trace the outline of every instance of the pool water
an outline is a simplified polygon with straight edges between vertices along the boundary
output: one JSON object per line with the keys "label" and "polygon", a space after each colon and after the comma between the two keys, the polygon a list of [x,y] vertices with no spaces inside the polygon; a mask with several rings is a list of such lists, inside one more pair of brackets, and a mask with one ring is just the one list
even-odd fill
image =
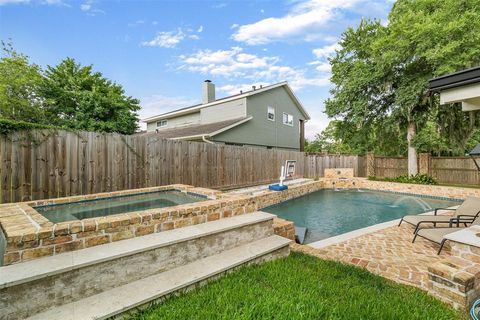
{"label": "pool water", "polygon": [[55,223],[66,221],[77,220],[111,215],[136,211],[174,206],[184,204],[207,200],[205,197],[197,196],[190,193],[186,193],[174,190],[162,191],[120,196],[75,202],[34,207],[34,209],[51,221]]}
{"label": "pool water", "polygon": [[348,190],[341,190],[325,189],[263,209],[265,211],[276,215],[284,219],[294,222],[296,226],[308,228],[304,243],[310,243],[341,234],[380,223],[397,219],[408,214],[418,214],[430,211],[434,208],[442,208],[461,204],[456,200],[450,200],[377,191],[352,189]]}

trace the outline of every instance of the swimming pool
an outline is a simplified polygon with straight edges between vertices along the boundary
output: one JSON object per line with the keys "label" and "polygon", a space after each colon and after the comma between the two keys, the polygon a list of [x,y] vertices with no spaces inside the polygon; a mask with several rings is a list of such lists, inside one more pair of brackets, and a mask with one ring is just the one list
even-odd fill
{"label": "swimming pool", "polygon": [[54,223],[98,217],[144,210],[167,207],[196,202],[207,200],[206,197],[190,193],[182,192],[175,190],[160,191],[103,198],[92,200],[86,200],[49,205],[35,206],[33,208]]}
{"label": "swimming pool", "polygon": [[295,226],[304,227],[308,229],[304,243],[310,243],[348,232],[380,223],[397,219],[407,214],[419,214],[429,211],[433,208],[442,208],[461,204],[456,200],[403,194],[379,191],[350,189],[346,190],[325,189],[318,191],[268,207],[263,210],[295,223]]}

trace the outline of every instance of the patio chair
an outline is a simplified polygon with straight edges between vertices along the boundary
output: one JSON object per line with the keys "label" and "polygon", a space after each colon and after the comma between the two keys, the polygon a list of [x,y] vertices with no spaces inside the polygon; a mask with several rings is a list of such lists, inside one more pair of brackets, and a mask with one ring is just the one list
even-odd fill
{"label": "patio chair", "polygon": [[[459,227],[462,222],[466,227],[467,223],[472,223],[475,219],[480,213],[480,198],[476,197],[468,197],[461,205],[456,208],[436,208],[433,215],[407,215],[403,217],[400,221],[399,226],[404,222],[408,223],[415,226],[414,234],[415,234],[422,224],[426,224],[430,223],[435,227],[439,224],[448,224],[455,223]],[[441,216],[437,215],[439,210],[445,210],[454,211],[453,216]]]}
{"label": "patio chair", "polygon": [[[459,227],[459,223],[457,223],[457,227],[452,227],[452,224],[450,224],[450,227],[430,228],[424,228],[420,229],[416,232],[414,237],[412,243],[416,241],[417,235],[425,239],[436,243],[440,245],[437,255],[441,253],[445,243],[448,239],[443,238],[447,235],[454,232],[464,229],[466,227]],[[472,225],[480,225],[480,219],[473,219]]]}

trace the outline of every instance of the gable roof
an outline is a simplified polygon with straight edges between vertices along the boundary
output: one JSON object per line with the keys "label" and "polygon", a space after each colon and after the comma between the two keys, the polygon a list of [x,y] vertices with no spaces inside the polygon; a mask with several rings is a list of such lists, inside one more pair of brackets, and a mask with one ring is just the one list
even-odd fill
{"label": "gable roof", "polygon": [[182,115],[196,112],[200,111],[200,109],[230,101],[241,99],[264,92],[270,90],[280,87],[284,86],[287,92],[303,115],[305,116],[306,120],[311,119],[309,115],[286,81],[285,81],[252,90],[237,94],[218,99],[212,102],[205,104],[198,104],[178,109],[165,113],[155,116],[150,117],[142,120],[144,122],[151,122],[156,120],[169,118],[176,117]]}
{"label": "gable roof", "polygon": [[242,117],[244,118],[239,118],[223,121],[205,124],[191,125],[179,127],[168,129],[162,129],[157,132],[152,132],[144,134],[149,135],[157,137],[164,139],[186,139],[201,138],[205,136],[211,137],[225,131],[244,123],[252,119],[252,117]]}

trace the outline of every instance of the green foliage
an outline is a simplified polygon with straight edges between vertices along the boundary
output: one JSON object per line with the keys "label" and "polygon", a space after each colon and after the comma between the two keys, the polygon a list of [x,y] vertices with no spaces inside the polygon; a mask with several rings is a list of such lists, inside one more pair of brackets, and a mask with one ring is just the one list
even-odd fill
{"label": "green foliage", "polygon": [[314,140],[306,144],[305,149],[306,152],[322,152],[332,154],[346,154],[355,153],[356,149],[355,151],[349,144],[343,143],[342,139],[339,133],[340,130],[338,122],[331,121],[325,130],[318,134],[316,136]]}
{"label": "green foliage", "polygon": [[404,175],[393,178],[380,177],[372,176],[368,177],[368,180],[379,181],[395,182],[402,183],[423,184],[426,185],[437,185],[438,183],[434,178],[428,175],[424,174],[417,174],[415,175]]}
{"label": "green foliage", "polygon": [[371,273],[364,269],[336,262],[323,260],[302,253],[292,252],[289,257],[256,265],[244,267],[202,287],[176,296],[171,296],[160,304],[154,305],[130,315],[130,320],[177,319],[226,319],[230,320],[251,319],[275,319],[279,320],[312,319],[426,319],[447,320],[462,319],[461,314],[419,289],[398,284]]}
{"label": "green foliage", "polygon": [[0,60],[0,118],[10,119],[18,121],[36,122],[45,123],[45,118],[42,106],[42,98],[37,94],[42,81],[41,70],[39,66],[34,64],[30,64],[28,57],[18,53],[14,50],[11,42],[5,42],[1,42],[3,54]]}
{"label": "green foliage", "polygon": [[48,66],[45,72],[45,77],[40,91],[45,100],[46,110],[53,124],[81,130],[108,132],[117,132],[127,134],[134,133],[137,128],[138,117],[136,113],[140,108],[138,100],[125,95],[123,88],[103,77],[101,73],[92,71],[92,66],[82,67],[71,58],[67,58],[55,67]]}
{"label": "green foliage", "polygon": [[6,135],[13,132],[17,131],[35,129],[60,129],[58,128],[53,126],[35,123],[26,122],[22,121],[18,121],[6,119],[0,119],[0,135]]}
{"label": "green foliage", "polygon": [[364,20],[355,28],[349,28],[343,34],[339,42],[341,48],[330,61],[332,66],[332,81],[335,85],[331,92],[331,96],[326,102],[326,115],[340,121],[335,125],[339,130],[335,132],[333,144],[340,142],[352,150],[371,151],[386,155],[405,155],[407,151],[407,127],[410,123],[420,136],[410,140],[410,147],[438,154],[463,154],[474,129],[480,124],[478,113],[466,113],[461,111],[460,106],[440,106],[437,97],[427,97],[427,88],[428,80],[434,77],[478,65],[480,60],[480,0],[465,1],[459,0],[438,1],[434,0],[398,0],[389,15],[389,23],[385,26],[378,21]]}
{"label": "green foliage", "polygon": [[478,128],[474,130],[473,131],[469,137],[466,142],[466,150],[471,151],[476,145],[480,143],[480,128]]}
{"label": "green foliage", "polygon": [[30,63],[27,56],[18,53],[13,49],[12,44],[2,42],[3,56],[0,60],[0,118],[88,131],[115,132],[126,134],[133,134],[138,127],[138,116],[136,112],[140,109],[139,100],[126,95],[124,89],[119,85],[107,79],[99,72],[94,72],[92,66],[82,66],[69,57],[56,66],[48,66],[44,72],[39,66]]}

